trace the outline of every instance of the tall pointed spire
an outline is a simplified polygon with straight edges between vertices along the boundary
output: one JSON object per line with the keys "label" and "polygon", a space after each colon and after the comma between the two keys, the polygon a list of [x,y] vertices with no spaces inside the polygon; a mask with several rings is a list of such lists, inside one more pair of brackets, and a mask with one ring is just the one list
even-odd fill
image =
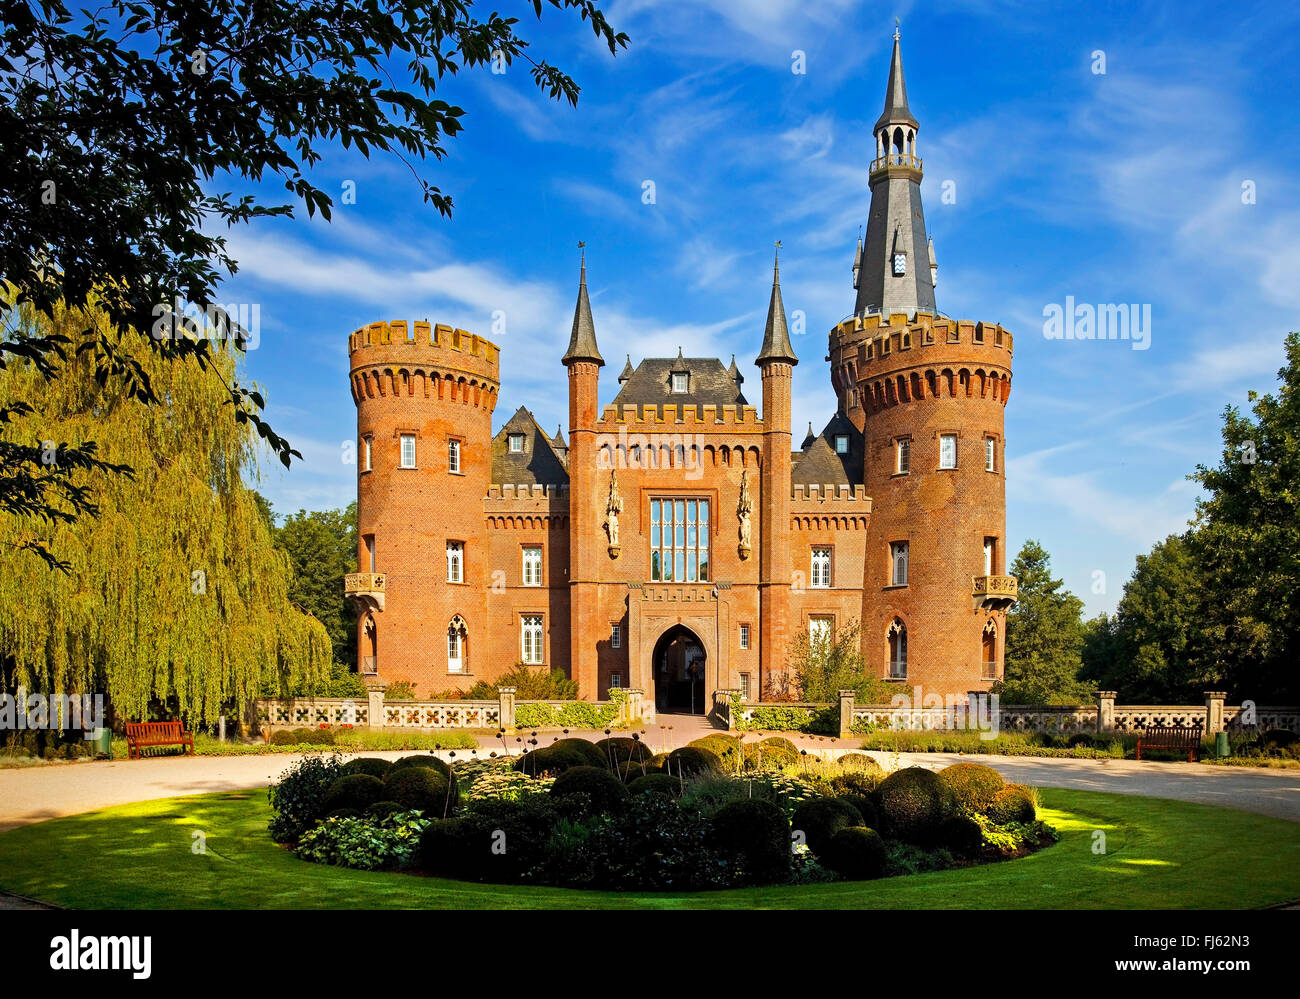
{"label": "tall pointed spire", "polygon": [[574,361],[584,360],[593,362],[601,366],[605,363],[598,350],[587,290],[585,268],[585,243],[579,243],[579,247],[583,249],[580,268],[580,284],[569,345],[561,362],[567,366]]}
{"label": "tall pointed spire", "polygon": [[893,50],[883,113],[877,121],[875,127],[877,129],[886,124],[911,124],[914,128],[919,126],[908,105],[901,53],[901,42],[900,31],[896,28],[893,38]]}
{"label": "tall pointed spire", "polygon": [[785,361],[793,365],[798,363],[789,339],[786,317],[779,282],[779,252],[780,244],[778,240],[777,252],[774,262],[774,276],[762,348],[754,364],[760,366],[769,361]]}

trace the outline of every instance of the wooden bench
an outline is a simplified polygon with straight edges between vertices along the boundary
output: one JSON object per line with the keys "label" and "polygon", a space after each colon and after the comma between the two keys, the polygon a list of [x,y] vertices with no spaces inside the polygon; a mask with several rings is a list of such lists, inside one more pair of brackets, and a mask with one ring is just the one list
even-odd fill
{"label": "wooden bench", "polygon": [[1187,752],[1188,762],[1194,762],[1194,756],[1202,741],[1202,726],[1164,726],[1156,725],[1140,730],[1136,748],[1136,759],[1141,760],[1143,749],[1166,749]]}
{"label": "wooden bench", "polygon": [[129,759],[141,759],[145,751],[163,747],[176,746],[186,750],[187,755],[194,755],[194,746],[192,734],[186,731],[180,721],[125,723]]}

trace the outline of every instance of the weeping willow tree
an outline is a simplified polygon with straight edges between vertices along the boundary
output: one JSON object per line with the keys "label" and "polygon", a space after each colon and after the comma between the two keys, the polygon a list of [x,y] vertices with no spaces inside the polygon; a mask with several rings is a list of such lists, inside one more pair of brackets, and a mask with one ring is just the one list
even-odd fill
{"label": "weeping willow tree", "polygon": [[[51,320],[29,313],[9,336],[68,335],[92,326],[121,353],[140,361],[161,404],[148,405],[97,380],[97,360],[89,351],[64,357],[52,378],[27,363],[0,368],[0,399],[27,403],[0,430],[0,440],[39,442],[53,462],[80,442],[96,440],[100,462],[130,467],[133,475],[80,467],[67,474],[93,498],[96,514],[48,518],[22,514],[0,515],[0,654],[6,686],[50,693],[105,693],[119,717],[142,718],[159,702],[198,723],[209,723],[232,701],[240,705],[267,689],[278,692],[316,679],[331,662],[330,640],[323,625],[290,603],[291,568],[244,478],[257,478],[257,444],[248,426],[223,415],[236,374],[231,351],[218,348],[206,369],[159,351],[135,331],[117,332],[93,306],[88,312],[57,310]],[[65,569],[50,568],[34,550],[34,541],[58,552]]]}

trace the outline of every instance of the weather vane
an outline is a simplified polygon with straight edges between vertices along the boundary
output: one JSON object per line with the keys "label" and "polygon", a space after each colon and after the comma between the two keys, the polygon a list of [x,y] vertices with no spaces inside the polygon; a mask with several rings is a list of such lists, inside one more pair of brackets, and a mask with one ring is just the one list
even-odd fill
{"label": "weather vane", "polygon": [[900,29],[901,23],[900,18],[896,16],[895,18],[896,26],[894,37],[897,40],[900,36]]}

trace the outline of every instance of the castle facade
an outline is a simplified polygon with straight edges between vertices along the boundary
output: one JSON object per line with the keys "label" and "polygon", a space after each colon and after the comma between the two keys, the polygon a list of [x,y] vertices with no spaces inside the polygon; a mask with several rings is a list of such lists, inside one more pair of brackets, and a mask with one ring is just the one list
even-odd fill
{"label": "castle facade", "polygon": [[568,430],[548,435],[523,407],[492,433],[500,386],[498,346],[470,332],[430,323],[376,322],[349,336],[350,380],[358,417],[359,570],[345,586],[358,614],[359,664],[376,684],[409,679],[423,698],[493,680],[516,664],[567,671],[585,699],[603,699],[611,688],[638,688],[659,711],[707,713],[718,690],[737,690],[751,702],[785,692],[795,637],[824,643],[856,621],[865,660],[880,677],[927,695],[959,696],[987,690],[1001,676],[1006,609],[1015,599],[1016,581],[1005,573],[1005,408],[1010,394],[1012,335],[996,324],[951,319],[935,311],[935,250],[926,235],[920,192],[922,172],[896,34],[884,110],[875,126],[876,156],[869,168],[870,214],[854,258],[855,311],[829,332],[828,355],[836,412],[821,430],[796,439],[791,424],[791,379],[797,359],[788,334],[777,266],[758,356],[760,408],[749,403],[736,363],[697,357],[627,359],[611,403],[600,405],[602,357],[589,301],[584,260],[567,352]]}

